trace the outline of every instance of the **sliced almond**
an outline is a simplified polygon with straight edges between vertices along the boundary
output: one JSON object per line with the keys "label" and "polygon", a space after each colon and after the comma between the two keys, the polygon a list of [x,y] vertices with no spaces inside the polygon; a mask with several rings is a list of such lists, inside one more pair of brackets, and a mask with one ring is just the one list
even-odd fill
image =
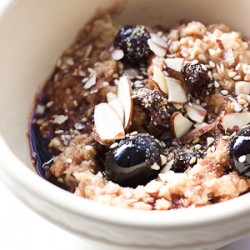
{"label": "sliced almond", "polygon": [[175,71],[180,72],[181,72],[183,65],[184,59],[182,58],[167,58],[166,60],[165,58],[165,62],[167,66],[167,67]]}
{"label": "sliced almond", "polygon": [[236,95],[242,94],[246,94],[249,95],[250,93],[250,82],[241,81],[237,81],[239,82],[236,82],[235,87],[235,91]]}
{"label": "sliced almond", "polygon": [[190,103],[189,103],[185,105],[185,108],[187,112],[188,117],[195,122],[199,123],[203,122],[206,116],[207,112],[202,106],[196,104]]}
{"label": "sliced almond", "polygon": [[229,129],[233,129],[237,128],[239,129],[248,124],[249,122],[250,124],[250,112],[243,112],[241,113],[234,113],[228,114],[223,117],[221,121],[221,125],[222,125],[225,131],[226,131]]}
{"label": "sliced almond", "polygon": [[164,94],[167,94],[168,92],[167,87],[166,78],[162,71],[156,66],[154,66],[153,76],[152,79],[156,85],[159,90]]}
{"label": "sliced almond", "polygon": [[198,138],[204,134],[210,131],[215,128],[216,123],[208,124],[204,123],[203,125],[199,126],[180,138],[180,141],[183,143],[187,143],[194,140],[194,139]]}
{"label": "sliced almond", "polygon": [[150,36],[151,36],[151,38],[155,44],[156,44],[162,48],[166,50],[167,50],[168,46],[166,41],[161,37],[157,35],[152,33]]}
{"label": "sliced almond", "polygon": [[96,84],[96,74],[95,70],[94,70],[90,68],[88,70],[90,74],[90,75],[85,83],[84,88],[84,89],[88,89],[90,88]]}
{"label": "sliced almond", "polygon": [[118,139],[120,139],[124,138],[125,134],[125,133],[121,119],[119,117],[110,105],[106,103],[101,103],[95,106],[94,115],[94,135],[96,140],[100,143],[104,145],[112,142]]}
{"label": "sliced almond", "polygon": [[131,96],[132,96],[132,92],[131,81],[126,77],[124,76],[119,79],[118,88],[118,97],[123,107],[124,111],[124,127],[126,131],[129,127],[130,127],[132,118],[133,108],[133,104]]}
{"label": "sliced almond", "polygon": [[241,94],[237,96],[237,98],[238,102],[242,102],[242,100],[246,102],[246,103],[250,103],[250,95],[245,94]]}
{"label": "sliced almond", "polygon": [[179,138],[184,135],[189,131],[193,124],[190,120],[185,117],[179,112],[174,112],[171,117],[170,122],[173,134],[176,138]]}
{"label": "sliced almond", "polygon": [[107,92],[107,99],[108,103],[115,111],[121,120],[123,124],[124,122],[124,110],[123,106],[120,101],[117,95],[113,93],[109,92],[108,94]]}
{"label": "sliced almond", "polygon": [[108,103],[116,99],[117,98],[118,98],[117,94],[110,92],[108,92],[106,96],[107,97],[107,101]]}
{"label": "sliced almond", "polygon": [[182,86],[182,82],[176,79],[168,77],[166,77],[167,82],[168,96],[168,101],[174,103],[183,103],[187,102],[187,97],[186,92],[183,85]]}
{"label": "sliced almond", "polygon": [[151,34],[151,38],[148,40],[148,44],[151,51],[156,55],[160,57],[164,57],[166,53],[168,45],[167,44],[163,39],[155,34]]}
{"label": "sliced almond", "polygon": [[152,39],[149,39],[148,42],[149,47],[152,52],[157,56],[162,57],[164,57],[166,53],[166,50],[160,47],[153,42]]}

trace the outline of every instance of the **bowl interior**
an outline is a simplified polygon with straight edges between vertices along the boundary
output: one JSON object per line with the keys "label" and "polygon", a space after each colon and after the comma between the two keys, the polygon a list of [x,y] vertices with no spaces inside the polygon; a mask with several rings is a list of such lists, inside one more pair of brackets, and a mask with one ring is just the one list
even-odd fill
{"label": "bowl interior", "polygon": [[[1,71],[0,78],[0,115],[1,119],[0,128],[0,133],[4,142],[8,147],[26,166],[34,171],[30,158],[27,136],[29,115],[34,97],[38,89],[50,74],[55,64],[57,59],[65,48],[72,42],[77,32],[93,15],[97,7],[102,8],[106,8],[114,3],[112,0],[94,0],[90,1],[78,0],[65,1],[57,0],[45,0],[41,1],[25,0],[13,1],[11,6],[0,21],[0,67]],[[156,0],[152,1],[148,0],[127,0],[124,6],[124,11],[116,18],[120,22],[126,24],[130,23],[161,24],[167,27],[181,20],[199,20],[205,23],[218,23],[222,22],[241,32],[246,35],[250,35],[249,25],[250,17],[249,13],[250,2],[246,0],[237,1],[233,0],[213,0],[207,1],[191,0],[187,1],[183,0]]]}

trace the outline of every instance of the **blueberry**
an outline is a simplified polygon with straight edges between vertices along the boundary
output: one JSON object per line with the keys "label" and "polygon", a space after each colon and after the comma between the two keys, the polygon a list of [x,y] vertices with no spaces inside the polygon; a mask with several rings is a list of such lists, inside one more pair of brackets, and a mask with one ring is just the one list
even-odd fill
{"label": "blueberry", "polygon": [[191,95],[196,98],[200,97],[205,95],[207,90],[208,90],[208,85],[210,81],[207,72],[202,66],[202,64],[198,63],[187,63],[184,67],[182,71],[184,80],[188,89],[189,89]]}
{"label": "blueberry", "polygon": [[[117,147],[109,150],[106,154],[105,163],[105,173],[108,179],[121,185],[121,186],[134,187],[147,184],[151,180],[157,177],[160,170],[161,164],[161,160],[160,156],[161,152],[161,145],[159,141],[152,136],[148,134],[141,134],[143,133],[131,136],[120,141]],[[153,164],[155,166],[152,168]]]}
{"label": "blueberry", "polygon": [[127,26],[123,26],[119,31],[116,37],[114,42],[114,46],[119,48],[124,51],[124,59],[132,63],[137,63],[146,59],[150,53],[150,49],[148,44],[147,42],[150,37],[149,33],[144,26],[140,25],[134,25],[136,26],[128,25]]}
{"label": "blueberry", "polygon": [[237,135],[231,139],[229,147],[230,155],[230,162],[232,169],[236,171],[239,175],[250,178],[250,125],[247,125],[239,131]]}

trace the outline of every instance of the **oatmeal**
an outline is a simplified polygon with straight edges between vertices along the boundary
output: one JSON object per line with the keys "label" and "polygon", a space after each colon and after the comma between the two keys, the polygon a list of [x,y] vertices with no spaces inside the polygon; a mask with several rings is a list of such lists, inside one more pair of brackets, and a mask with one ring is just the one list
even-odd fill
{"label": "oatmeal", "polygon": [[37,97],[30,127],[30,143],[37,170],[42,177],[79,196],[109,205],[127,208],[149,210],[164,210],[202,206],[228,200],[250,191],[250,114],[249,110],[250,94],[250,54],[248,42],[243,40],[239,33],[222,24],[208,25],[194,21],[180,24],[168,30],[161,28],[138,25],[119,25],[108,14],[88,23],[79,33],[74,42],[60,57],[52,74]]}

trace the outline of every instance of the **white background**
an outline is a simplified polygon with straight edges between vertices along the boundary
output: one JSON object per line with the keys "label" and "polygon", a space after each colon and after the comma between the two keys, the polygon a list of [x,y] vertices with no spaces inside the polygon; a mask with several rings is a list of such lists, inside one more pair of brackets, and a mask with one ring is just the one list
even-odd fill
{"label": "white background", "polygon": [[[99,250],[100,248],[93,247],[91,244],[47,222],[22,204],[7,190],[0,181],[0,250],[52,250],[50,249],[59,250]],[[246,238],[221,249],[219,250],[250,250],[250,238]],[[9,0],[0,0],[0,14],[8,4]],[[101,250],[105,250],[103,246]]]}

